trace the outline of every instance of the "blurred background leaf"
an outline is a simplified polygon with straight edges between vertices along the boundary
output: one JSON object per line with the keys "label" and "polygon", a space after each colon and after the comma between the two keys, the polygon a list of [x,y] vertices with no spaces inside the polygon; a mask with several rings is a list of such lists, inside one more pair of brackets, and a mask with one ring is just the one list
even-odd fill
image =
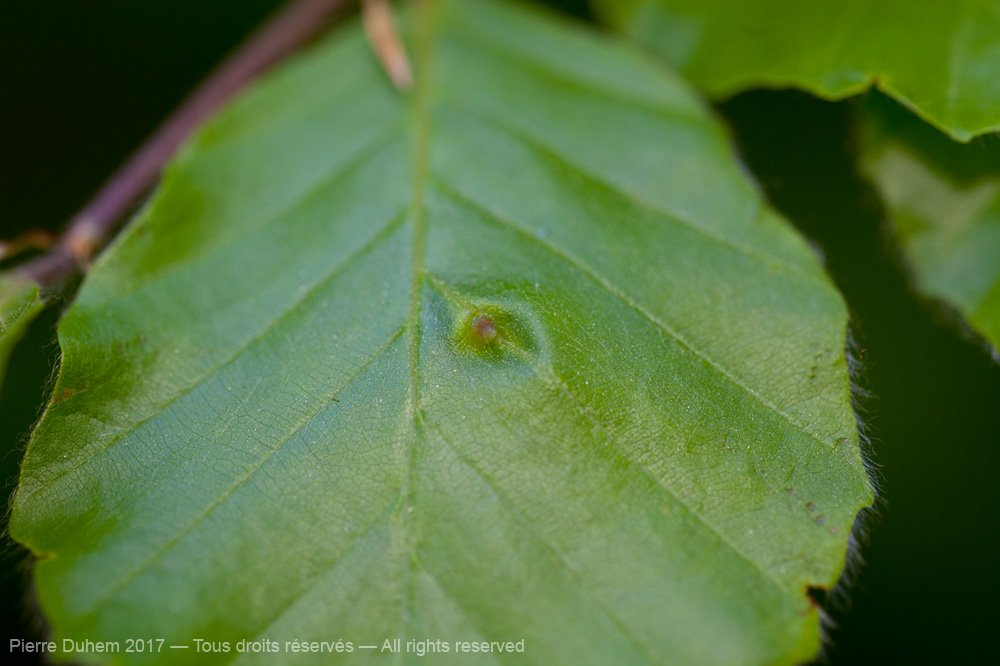
{"label": "blurred background leaf", "polygon": [[0,386],[1,386],[10,354],[25,334],[31,323],[43,308],[38,286],[13,274],[0,273]]}
{"label": "blurred background leaf", "polygon": [[955,305],[980,335],[984,336],[995,352],[1000,346],[1000,136],[994,134],[977,137],[965,145],[955,142],[885,96],[873,92],[860,106],[860,152],[863,169],[879,189],[898,240],[908,261],[913,267],[918,288]]}
{"label": "blurred background leaf", "polygon": [[1000,128],[1000,0],[968,0],[956,2],[933,0],[773,0],[766,2],[719,0],[593,0],[596,11],[610,23],[654,49],[714,98],[724,98],[749,89],[798,87],[825,98],[838,99],[859,93],[873,85],[893,96],[961,141]]}
{"label": "blurred background leaf", "polygon": [[[8,501],[16,488],[21,460],[29,433],[40,415],[47,393],[48,383],[58,358],[58,348],[55,341],[55,328],[58,312],[56,304],[50,304],[47,308],[36,312],[36,317],[23,331],[23,336],[12,349],[0,389],[0,486],[4,497],[2,518],[0,522],[0,625],[5,646],[9,638],[40,638],[45,625],[35,603],[31,581],[31,559],[27,550],[10,540],[7,533]],[[27,657],[33,664],[38,655]]]}

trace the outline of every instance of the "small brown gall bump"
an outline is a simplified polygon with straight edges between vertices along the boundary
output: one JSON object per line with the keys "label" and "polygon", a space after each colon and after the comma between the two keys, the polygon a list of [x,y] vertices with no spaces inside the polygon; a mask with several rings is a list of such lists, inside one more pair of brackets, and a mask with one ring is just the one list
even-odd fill
{"label": "small brown gall bump", "polygon": [[472,333],[477,337],[485,344],[489,344],[496,340],[497,336],[497,327],[493,320],[486,314],[475,316],[471,324]]}
{"label": "small brown gall bump", "polygon": [[485,305],[474,309],[466,308],[463,319],[459,320],[453,334],[454,350],[461,352],[477,352],[480,358],[498,361],[506,358],[517,349],[522,352],[534,350],[534,344],[525,326],[512,313],[490,305]]}

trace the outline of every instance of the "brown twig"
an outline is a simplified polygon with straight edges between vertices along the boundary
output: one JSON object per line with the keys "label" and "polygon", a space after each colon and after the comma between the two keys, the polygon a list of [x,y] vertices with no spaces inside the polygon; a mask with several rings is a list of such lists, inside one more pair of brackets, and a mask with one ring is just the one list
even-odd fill
{"label": "brown twig", "polygon": [[398,90],[407,90],[412,87],[413,79],[410,64],[396,29],[388,0],[363,0],[363,22],[369,41],[390,78]]}
{"label": "brown twig", "polygon": [[317,34],[335,10],[347,4],[351,0],[295,0],[280,11],[206,79],[182,105],[106,183],[96,195],[70,220],[67,230],[52,251],[17,268],[17,272],[44,286],[58,284],[78,271],[86,269],[94,255],[127,213],[155,183],[164,164],[201,123],[252,79]]}
{"label": "brown twig", "polygon": [[0,241],[0,260],[4,260],[17,255],[28,250],[49,250],[59,241],[58,236],[47,230],[43,229],[29,229],[17,237],[8,241]]}

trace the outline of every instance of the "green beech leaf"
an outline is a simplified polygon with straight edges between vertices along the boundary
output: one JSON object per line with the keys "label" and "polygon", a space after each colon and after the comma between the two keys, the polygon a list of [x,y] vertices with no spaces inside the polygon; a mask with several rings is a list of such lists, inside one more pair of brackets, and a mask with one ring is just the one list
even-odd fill
{"label": "green beech leaf", "polygon": [[0,383],[2,383],[9,358],[14,348],[27,331],[28,327],[43,307],[39,294],[38,285],[17,276],[8,273],[0,275]]}
{"label": "green beech leaf", "polygon": [[[419,83],[409,97],[393,90],[353,24],[263,82],[214,120],[171,165],[153,202],[94,267],[60,329],[63,361],[56,394],[30,444],[14,509],[11,532],[38,554],[37,589],[57,639],[165,638],[168,645],[229,641],[229,655],[180,650],[122,656],[131,663],[276,663],[273,654],[235,654],[239,639],[275,640],[283,651],[277,663],[316,662],[317,655],[284,652],[287,641],[352,641],[355,651],[335,663],[389,663],[390,655],[358,648],[392,639],[444,639],[453,647],[434,663],[621,664],[773,664],[807,660],[819,645],[818,618],[806,595],[808,586],[831,586],[842,568],[853,518],[872,497],[857,445],[844,357],[846,307],[801,238],[767,208],[732,156],[721,127],[680,79],[629,49],[530,11],[494,2],[443,1],[418,4],[403,29]],[[525,652],[516,656],[455,654],[454,641],[523,641]]]}
{"label": "green beech leaf", "polygon": [[953,303],[995,350],[1000,349],[1000,135],[983,136],[968,144],[956,143],[884,97],[872,95],[861,108],[863,166],[881,191],[899,242],[914,271],[919,286],[928,293]]}
{"label": "green beech leaf", "polygon": [[1000,0],[966,0],[951,2],[933,0],[781,0],[766,2],[733,2],[729,0],[592,0],[595,7],[609,22],[656,50],[712,96],[724,98],[752,87],[800,87],[816,95],[836,99],[856,94],[874,84],[962,142],[980,133],[1000,131]]}

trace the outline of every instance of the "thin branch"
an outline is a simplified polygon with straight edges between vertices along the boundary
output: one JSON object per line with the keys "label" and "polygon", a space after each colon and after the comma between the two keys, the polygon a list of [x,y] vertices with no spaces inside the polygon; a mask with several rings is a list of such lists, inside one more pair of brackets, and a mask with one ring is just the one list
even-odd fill
{"label": "thin branch", "polygon": [[7,241],[0,241],[0,260],[5,260],[27,250],[49,250],[57,244],[59,238],[50,231],[43,229],[29,229],[14,239]]}
{"label": "thin branch", "polygon": [[20,273],[44,286],[51,286],[88,267],[93,256],[128,212],[155,183],[163,166],[197,127],[252,79],[320,32],[334,11],[347,4],[350,0],[295,0],[280,11],[206,79],[180,107],[106,183],[102,188],[70,221],[66,232],[52,251],[16,269]]}
{"label": "thin branch", "polygon": [[388,0],[363,0],[363,22],[368,39],[390,78],[398,90],[409,90],[413,84],[413,77],[410,64],[395,26],[391,8]]}

